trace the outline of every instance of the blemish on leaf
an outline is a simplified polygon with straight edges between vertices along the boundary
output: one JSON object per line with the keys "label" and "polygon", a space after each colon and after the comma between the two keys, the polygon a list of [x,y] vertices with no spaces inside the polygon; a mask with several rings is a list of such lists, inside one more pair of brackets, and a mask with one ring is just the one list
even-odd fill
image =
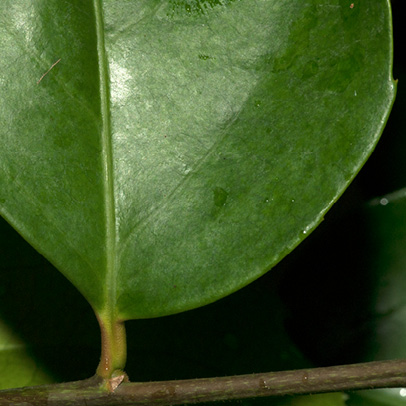
{"label": "blemish on leaf", "polygon": [[217,187],[213,189],[213,197],[214,205],[218,207],[221,207],[225,205],[228,197],[228,192],[222,188],[221,187]]}
{"label": "blemish on leaf", "polygon": [[56,65],[61,61],[61,58],[59,59],[51,65],[51,67],[41,76],[37,82],[38,85],[42,80],[55,66]]}
{"label": "blemish on leaf", "polygon": [[184,11],[190,15],[194,15],[205,14],[218,7],[225,7],[237,0],[171,0],[171,3],[173,12],[179,12]]}

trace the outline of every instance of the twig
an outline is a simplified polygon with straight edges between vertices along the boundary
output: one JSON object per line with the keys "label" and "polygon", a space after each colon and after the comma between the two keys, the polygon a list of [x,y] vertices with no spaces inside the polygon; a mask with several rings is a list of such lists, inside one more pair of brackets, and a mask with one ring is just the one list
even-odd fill
{"label": "twig", "polygon": [[94,406],[157,405],[176,405],[215,401],[271,396],[298,395],[342,391],[346,391],[406,386],[406,360],[394,360],[367,363],[299,370],[253,374],[228,377],[144,383],[122,383],[112,394],[103,388],[103,382],[101,378],[95,377],[85,381],[0,391],[0,405],[29,404],[33,406],[82,405]]}
{"label": "twig", "polygon": [[56,65],[61,61],[61,58],[59,59],[51,65],[51,66],[40,78],[37,82],[38,85],[42,80],[54,67]]}

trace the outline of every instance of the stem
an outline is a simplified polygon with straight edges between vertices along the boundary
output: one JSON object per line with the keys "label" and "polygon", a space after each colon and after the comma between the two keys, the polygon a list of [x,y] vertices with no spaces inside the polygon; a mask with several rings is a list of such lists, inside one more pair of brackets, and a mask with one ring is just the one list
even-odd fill
{"label": "stem", "polygon": [[[107,381],[117,377],[118,375],[122,375],[126,362],[127,353],[126,344],[126,334],[124,322],[108,317],[101,316],[96,314],[99,322],[101,333],[101,347],[102,349],[100,362],[96,371],[96,375]],[[112,388],[113,391],[116,388]]]}
{"label": "stem", "polygon": [[395,360],[311,369],[253,374],[228,377],[159,382],[139,383],[121,383],[114,392],[110,393],[101,387],[103,379],[97,376],[89,380],[85,381],[0,391],[0,405],[30,404],[32,406],[57,405],[83,406],[85,404],[94,406],[159,405],[164,406],[268,396],[297,395],[365,389],[400,387],[406,387],[406,360]]}

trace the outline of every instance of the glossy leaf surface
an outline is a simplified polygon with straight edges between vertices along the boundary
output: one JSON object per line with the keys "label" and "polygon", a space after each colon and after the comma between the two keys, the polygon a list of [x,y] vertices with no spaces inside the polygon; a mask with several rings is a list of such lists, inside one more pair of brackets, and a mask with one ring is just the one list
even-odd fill
{"label": "glossy leaf surface", "polygon": [[388,1],[252,1],[66,1],[28,2],[21,0],[5,0],[0,3],[0,196],[1,214],[35,247],[69,278],[100,314],[108,312],[121,319],[152,317],[181,311],[209,303],[238,289],[265,273],[312,231],[362,166],[376,144],[393,101],[394,85],[391,75],[391,31]]}

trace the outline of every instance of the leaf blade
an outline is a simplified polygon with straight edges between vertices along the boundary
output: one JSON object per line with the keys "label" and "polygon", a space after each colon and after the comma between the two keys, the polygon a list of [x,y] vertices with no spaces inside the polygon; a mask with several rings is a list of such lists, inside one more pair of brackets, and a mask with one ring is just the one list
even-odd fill
{"label": "leaf blade", "polygon": [[[84,5],[73,0],[62,4],[56,1],[32,5],[30,12],[24,11],[24,2],[6,2],[1,5],[7,30],[0,33],[7,40],[0,51],[20,63],[20,70],[2,61],[2,80],[11,92],[0,106],[8,130],[2,133],[1,196],[3,215],[77,286],[99,314],[109,312],[119,319],[154,317],[190,309],[223,297],[259,277],[304,239],[319,222],[368,157],[378,139],[394,98],[394,84],[391,78],[391,43],[389,2],[371,4],[330,1],[301,4],[272,2],[208,4],[202,9],[197,2],[100,2]],[[48,56],[41,73],[59,57],[62,61],[36,86],[40,73],[33,74],[29,63],[42,62],[44,53]],[[21,44],[20,50],[13,49],[12,40]],[[27,124],[23,119],[28,111],[30,119]]]}

